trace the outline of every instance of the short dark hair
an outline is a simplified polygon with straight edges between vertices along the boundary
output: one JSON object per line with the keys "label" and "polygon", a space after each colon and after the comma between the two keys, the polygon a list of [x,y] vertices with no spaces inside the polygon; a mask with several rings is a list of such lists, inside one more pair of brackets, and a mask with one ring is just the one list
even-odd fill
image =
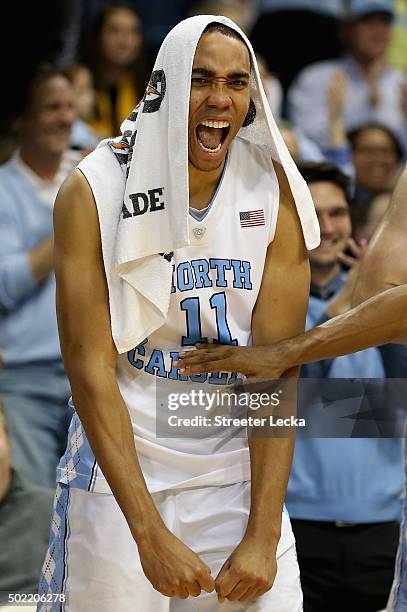
{"label": "short dark hair", "polygon": [[67,76],[62,69],[54,64],[46,63],[40,63],[28,84],[28,85],[22,100],[22,113],[26,112],[29,108],[33,100],[36,91],[40,85],[50,79],[58,76],[68,80]]}
{"label": "short dark hair", "polygon": [[382,131],[387,134],[390,139],[392,140],[396,155],[399,161],[403,160],[404,154],[403,149],[401,144],[399,140],[392,130],[388,127],[378,122],[368,122],[348,132],[347,136],[349,141],[351,145],[352,150],[354,150],[356,146],[356,141],[360,134],[368,130],[373,129],[377,129]]}
{"label": "short dark hair", "polygon": [[213,32],[217,32],[226,36],[240,41],[246,44],[241,35],[237,31],[230,27],[222,23],[218,22],[212,22],[207,25],[203,31],[203,34]]}
{"label": "short dark hair", "polygon": [[[206,33],[217,32],[226,36],[242,42],[245,46],[249,54],[250,68],[252,70],[252,57],[249,49],[246,43],[242,37],[239,32],[228,26],[222,23],[218,22],[210,22],[205,28],[202,33],[202,35]],[[246,127],[251,124],[254,120],[256,116],[257,111],[254,103],[251,97],[250,99],[250,103],[247,115],[241,127]]]}
{"label": "short dark hair", "polygon": [[317,182],[329,182],[334,184],[340,188],[343,192],[347,201],[349,202],[351,195],[351,179],[345,174],[334,164],[327,162],[304,162],[306,161],[298,163],[298,168],[305,181],[309,184]]}
{"label": "short dark hair", "polygon": [[248,48],[246,43],[242,37],[239,32],[228,26],[222,23],[218,22],[211,22],[204,29],[202,34],[210,33],[213,32],[217,32],[227,37],[232,38],[241,42],[245,45],[249,53],[250,66],[252,69],[252,59],[250,51]]}

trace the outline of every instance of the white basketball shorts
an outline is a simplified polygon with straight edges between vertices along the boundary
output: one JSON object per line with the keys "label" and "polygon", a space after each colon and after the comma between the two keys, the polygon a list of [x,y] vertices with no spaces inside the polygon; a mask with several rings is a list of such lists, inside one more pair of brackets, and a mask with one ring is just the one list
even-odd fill
{"label": "white basketball shorts", "polygon": [[[298,565],[295,548],[295,542],[288,515],[284,509],[282,520],[282,533],[277,551],[278,570],[272,590],[250,603],[230,602],[218,603],[216,593],[203,593],[197,598],[190,597],[186,600],[166,597],[155,591],[143,573],[136,544],[115,498],[109,494],[94,493],[58,484],[52,525],[50,546],[43,567],[39,592],[47,601],[39,604],[37,612],[117,612],[278,612],[300,612],[303,608]],[[171,490],[153,494],[154,501],[167,527],[195,552],[210,568],[214,577],[243,537],[247,522],[250,504],[250,481],[226,486]],[[50,602],[51,597],[59,600]]]}

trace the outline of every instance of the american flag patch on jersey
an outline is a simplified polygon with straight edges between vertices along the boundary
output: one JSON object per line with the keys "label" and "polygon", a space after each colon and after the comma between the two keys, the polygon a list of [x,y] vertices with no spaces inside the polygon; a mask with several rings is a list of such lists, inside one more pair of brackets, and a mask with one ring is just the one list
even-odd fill
{"label": "american flag patch on jersey", "polygon": [[240,211],[239,215],[240,219],[240,226],[243,228],[247,227],[260,226],[265,226],[265,221],[264,210],[260,209],[259,210],[245,211]]}

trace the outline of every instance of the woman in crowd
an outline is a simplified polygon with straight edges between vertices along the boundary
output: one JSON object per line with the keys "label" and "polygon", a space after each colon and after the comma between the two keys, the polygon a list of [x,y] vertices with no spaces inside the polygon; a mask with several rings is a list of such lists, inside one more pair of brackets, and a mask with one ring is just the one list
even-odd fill
{"label": "woman in crowd", "polygon": [[96,18],[84,44],[83,57],[84,61],[89,67],[94,77],[96,93],[96,101],[94,115],[90,123],[95,132],[102,138],[116,135],[120,130],[120,125],[142,97],[148,80],[148,74],[144,52],[140,17],[129,5],[123,3],[105,6]]}

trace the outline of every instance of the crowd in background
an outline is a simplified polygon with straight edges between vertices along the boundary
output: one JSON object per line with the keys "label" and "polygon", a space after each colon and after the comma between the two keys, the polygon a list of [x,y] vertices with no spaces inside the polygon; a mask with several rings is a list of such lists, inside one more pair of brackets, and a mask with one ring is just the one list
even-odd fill
{"label": "crowd in background", "polygon": [[[0,441],[0,592],[34,592],[47,543],[56,465],[65,447],[72,407],[68,403],[70,390],[61,359],[55,311],[55,282],[52,259],[53,240],[52,209],[56,194],[65,177],[102,139],[118,135],[121,123],[144,96],[156,52],[167,32],[182,18],[198,14],[227,15],[241,27],[253,44],[267,98],[288,147],[310,187],[321,226],[322,244],[311,255],[312,281],[308,328],[348,309],[357,270],[368,243],[383,216],[407,156],[407,3],[402,0],[284,0],[167,0],[115,2],[104,0],[56,0],[27,7],[19,34],[26,55],[21,65],[12,56],[9,43],[1,52],[9,59],[5,72],[8,85],[0,120]],[[402,489],[401,440],[354,440],[302,440],[298,443],[287,501],[296,536],[307,611],[335,609],[323,607],[335,596],[343,609],[374,612],[384,607],[393,575]],[[405,347],[395,345],[384,350],[373,349],[301,370],[303,377],[404,377]],[[40,25],[33,33],[29,18],[40,12]],[[315,541],[326,544],[315,553]],[[347,597],[358,603],[350,608]],[[27,521],[34,525],[28,535]]]}

